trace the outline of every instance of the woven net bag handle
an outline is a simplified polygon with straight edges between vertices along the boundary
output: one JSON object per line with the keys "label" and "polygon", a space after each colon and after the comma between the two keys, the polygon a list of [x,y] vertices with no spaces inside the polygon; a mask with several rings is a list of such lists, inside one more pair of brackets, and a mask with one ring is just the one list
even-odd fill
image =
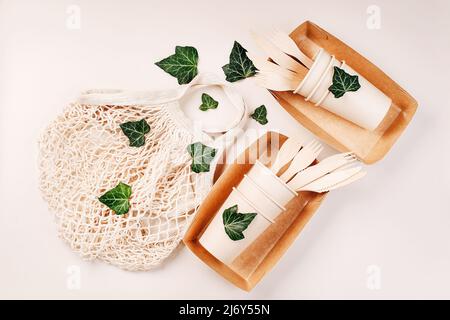
{"label": "woven net bag handle", "polygon": [[97,105],[160,105],[179,100],[192,88],[197,87],[217,86],[222,89],[236,110],[236,115],[230,122],[221,124],[221,126],[213,129],[209,129],[201,128],[206,133],[211,134],[224,133],[242,125],[248,119],[248,110],[242,96],[214,74],[207,73],[203,73],[196,76],[189,84],[183,85],[171,90],[149,91],[135,91],[108,89],[103,89],[88,90],[82,93],[78,100],[80,104]]}
{"label": "woven net bag handle", "polygon": [[[241,134],[249,117],[249,111],[242,96],[216,75],[211,73],[201,73],[194,78],[189,84],[183,85],[171,90],[149,91],[134,91],[110,89],[102,89],[88,90],[82,93],[78,99],[78,103],[92,105],[159,105],[177,101],[181,99],[190,89],[200,87],[217,86],[221,88],[233,106],[236,110],[236,115],[231,121],[223,123],[220,127],[212,128],[196,128],[192,122],[184,116],[183,123],[188,129],[194,129],[194,133],[199,135],[199,140],[212,146],[218,149],[218,155],[210,166],[214,167],[217,163],[216,162],[221,159],[220,154],[234,142],[236,137]],[[182,112],[178,106],[176,112]],[[209,134],[215,134],[217,138],[214,138]],[[198,133],[198,129],[203,133]]]}

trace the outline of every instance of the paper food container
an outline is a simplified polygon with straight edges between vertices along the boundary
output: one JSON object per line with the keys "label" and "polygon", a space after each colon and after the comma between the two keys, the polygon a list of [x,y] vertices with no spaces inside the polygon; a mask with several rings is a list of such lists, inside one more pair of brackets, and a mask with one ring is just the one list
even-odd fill
{"label": "paper food container", "polygon": [[[227,200],[234,189],[240,185],[245,193],[250,181],[244,180],[247,175],[254,180],[259,176],[252,176],[252,169],[258,156],[265,153],[276,139],[281,145],[287,138],[277,133],[269,132],[254,143],[232,164],[223,171],[223,166],[218,166],[215,175],[217,180],[210,192],[199,208],[198,212],[184,238],[184,243],[194,254],[223,277],[241,289],[249,291],[273,268],[320,206],[326,195],[309,192],[301,192],[286,204],[280,204],[285,209],[274,219],[261,220],[257,227],[265,231],[241,248],[237,256],[224,250],[221,257],[215,257],[210,251],[216,250],[210,247],[208,251],[200,241],[208,226],[221,221],[217,217],[222,214],[223,208],[230,204]],[[392,101],[386,116],[376,130],[367,130],[323,108],[314,106],[312,100],[317,102],[323,89],[318,85],[303,88],[310,93],[308,101],[301,95],[290,92],[271,92],[281,105],[285,109],[298,121],[326,143],[342,152],[352,151],[366,164],[374,163],[384,157],[412,119],[417,107],[417,102],[404,90],[377,67],[341,41],[311,22],[305,22],[292,32],[291,36],[301,49],[312,59],[321,48],[335,56],[338,61],[343,61]],[[320,68],[322,72],[312,75],[319,79],[327,69],[339,63],[331,59],[328,63],[324,63]],[[278,212],[276,206],[267,205],[267,212]],[[281,197],[283,191],[280,186],[280,194],[274,197]],[[256,202],[257,198],[248,197],[252,201]],[[330,78],[326,74],[322,79]]]}
{"label": "paper food container", "polygon": [[[295,29],[290,36],[307,56],[313,59],[318,52],[319,48],[323,48],[325,52],[334,55],[337,60],[346,62],[348,72],[359,74],[372,85],[382,92],[386,97],[392,101],[389,110],[380,125],[374,130],[365,129],[324,108],[315,106],[313,101],[306,101],[302,95],[291,92],[271,92],[281,105],[285,109],[298,121],[323,141],[334,148],[342,152],[353,151],[360,160],[367,164],[373,163],[383,158],[403,132],[411,120],[417,108],[417,101],[380,69],[346,44],[312,22],[307,21]],[[375,102],[381,105],[380,109],[375,109],[374,119],[384,115],[385,98]],[[327,105],[331,108],[337,107],[332,95],[328,95]],[[333,109],[337,113],[346,113],[346,110]],[[309,87],[298,93],[310,91]],[[366,126],[371,127],[374,123],[368,122]],[[365,121],[358,117],[355,121]],[[339,103],[345,101],[340,99]],[[347,99],[353,96],[348,95]],[[321,68],[325,68],[324,64]]]}
{"label": "paper food container", "polygon": [[[187,247],[199,258],[222,276],[243,290],[250,291],[277,262],[295,239],[299,233],[315,212],[326,195],[309,192],[301,192],[284,206],[285,210],[275,218],[274,223],[262,221],[254,227],[259,228],[264,224],[264,232],[256,238],[252,240],[250,245],[246,242],[241,242],[245,248],[237,257],[227,249],[220,251],[220,257],[214,256],[210,251],[214,251],[214,248],[209,247],[209,252],[202,244],[201,239],[209,227],[221,222],[221,216],[223,209],[234,204],[235,200],[230,201],[230,196],[233,192],[233,188],[237,187],[255,165],[257,157],[270,149],[272,141],[277,139],[281,145],[288,138],[277,133],[269,132],[256,141],[239,156],[236,162],[227,167],[215,184],[206,198],[201,205],[183,240]],[[222,231],[218,236],[205,235],[216,239],[223,237],[223,243],[229,242]],[[214,241],[212,246],[220,246],[219,241]],[[250,209],[246,205],[242,211]],[[247,236],[252,237],[250,233],[244,232]]]}

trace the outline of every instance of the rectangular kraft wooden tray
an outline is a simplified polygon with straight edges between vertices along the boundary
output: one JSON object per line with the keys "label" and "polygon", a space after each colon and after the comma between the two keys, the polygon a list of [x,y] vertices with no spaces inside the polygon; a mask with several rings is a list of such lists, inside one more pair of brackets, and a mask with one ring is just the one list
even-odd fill
{"label": "rectangular kraft wooden tray", "polygon": [[292,92],[280,92],[270,91],[273,95],[286,110],[300,123],[329,145],[342,152],[353,151],[365,164],[371,164],[383,158],[391,148],[410,122],[417,108],[417,101],[381,70],[357,52],[335,37],[312,22],[307,21],[302,24],[289,35],[311,59],[317,46],[323,48],[340,60],[345,60],[354,70],[358,72],[393,100],[392,110],[398,110],[394,113],[390,112],[386,118],[390,117],[388,125],[381,130],[371,132],[327,111],[308,102],[301,96]]}
{"label": "rectangular kraft wooden tray", "polygon": [[[271,270],[290,246],[319,207],[326,194],[320,194],[309,192],[303,192],[286,206],[286,211],[276,219],[273,230],[267,230],[273,233],[278,228],[284,231],[276,243],[258,266],[250,272],[242,271],[248,275],[244,276],[237,272],[217,259],[204,248],[199,242],[200,237],[220,208],[231,192],[233,187],[238,185],[245,173],[249,171],[253,165],[254,161],[253,155],[260,154],[260,148],[264,145],[269,145],[274,137],[279,135],[280,145],[285,141],[286,137],[273,132],[269,132],[260,138],[241,155],[236,162],[227,167],[215,184],[206,198],[201,205],[183,240],[186,245],[194,254],[215,271],[241,289],[249,291]],[[250,255],[237,261],[243,268],[252,263]],[[271,236],[269,232],[266,237]]]}

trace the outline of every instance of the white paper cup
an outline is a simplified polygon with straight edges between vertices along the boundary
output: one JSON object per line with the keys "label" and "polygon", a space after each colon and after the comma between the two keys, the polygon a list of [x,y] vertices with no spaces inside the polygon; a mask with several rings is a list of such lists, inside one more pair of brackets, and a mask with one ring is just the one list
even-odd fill
{"label": "white paper cup", "polygon": [[[341,67],[343,70],[351,75],[358,75],[359,81],[361,87],[355,92],[348,92],[339,98],[335,98],[331,92],[328,92],[322,102],[319,99],[318,103],[324,108],[331,112],[336,114],[368,130],[373,130],[378,127],[386,115],[393,101],[367,80],[350,67],[343,62]],[[330,86],[332,81],[331,79]]]}
{"label": "white paper cup", "polygon": [[[233,188],[233,190],[225,202],[216,214],[199,240],[200,244],[214,256],[224,263],[230,265],[234,259],[254,241],[260,235],[271,225],[270,221],[266,219],[263,215],[259,213],[242,197],[237,189]],[[243,233],[245,238],[240,240],[234,241],[229,238],[225,231],[223,221],[223,211],[237,204],[239,213],[258,213]]]}
{"label": "white paper cup", "polygon": [[[329,111],[340,116],[345,119],[352,122],[361,127],[370,130],[375,130],[382,122],[389,110],[392,103],[392,100],[344,62],[340,66],[340,62],[333,57],[321,47],[310,70],[294,92],[303,95],[307,101],[313,102],[316,106],[320,106]],[[355,92],[348,92],[343,96],[339,98],[334,98],[334,96],[328,89],[332,84],[335,66],[339,66],[349,74],[358,76],[361,88]]]}
{"label": "white paper cup", "polygon": [[329,92],[329,88],[332,84],[334,72],[334,66],[341,67],[342,63],[333,56],[326,70],[321,77],[319,81],[309,95],[305,100],[310,101],[318,105],[320,104]]}
{"label": "white paper cup", "polygon": [[237,187],[237,190],[241,192],[243,197],[245,197],[251,205],[257,209],[264,217],[273,222],[279,214],[285,210],[284,205],[279,204],[273,199],[271,195],[266,193],[253,179],[246,175],[244,177],[240,183]]}
{"label": "white paper cup", "polygon": [[257,160],[250,171],[246,174],[267,194],[270,195],[273,200],[279,205],[284,206],[298,194],[292,189],[277,176],[268,168],[261,163]]}
{"label": "white paper cup", "polygon": [[332,58],[330,54],[321,48],[317,56],[314,61],[314,62],[309,71],[294,92],[295,93],[300,94],[305,97],[309,95],[314,88],[329,65]]}

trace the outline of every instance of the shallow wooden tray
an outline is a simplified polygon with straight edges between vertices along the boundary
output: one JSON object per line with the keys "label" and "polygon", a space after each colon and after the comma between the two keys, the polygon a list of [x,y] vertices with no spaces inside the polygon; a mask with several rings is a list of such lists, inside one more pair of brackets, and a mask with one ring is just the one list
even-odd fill
{"label": "shallow wooden tray", "polygon": [[342,152],[353,151],[365,164],[371,164],[383,158],[408,125],[417,109],[417,101],[381,70],[350,47],[312,22],[307,21],[294,30],[290,36],[311,59],[318,45],[330,53],[335,55],[337,59],[343,60],[393,100],[390,112],[379,130],[373,131],[366,130],[350,122],[319,107],[315,107],[301,96],[290,92],[271,92],[283,107],[298,121],[329,145]]}
{"label": "shallow wooden tray", "polygon": [[[273,137],[278,136],[281,144],[285,141],[286,137],[270,131],[255,142],[232,164],[225,170],[217,181],[208,195],[201,205],[183,240],[187,247],[199,258],[218,273],[238,287],[244,290],[249,291],[270,271],[286,251],[319,207],[326,194],[319,194],[307,192],[303,192],[286,206],[286,211],[278,217],[273,225],[255,243],[230,266],[224,264],[207,251],[198,241],[208,225],[232,191],[232,187],[237,186],[243,177],[253,166],[255,154],[262,154],[261,148],[267,148],[272,142]],[[278,239],[265,257],[253,268],[249,269],[248,266],[254,264],[254,257],[264,244],[271,240],[275,234]],[[283,230],[282,233],[277,234],[277,230]],[[242,272],[236,272],[237,268]]]}

